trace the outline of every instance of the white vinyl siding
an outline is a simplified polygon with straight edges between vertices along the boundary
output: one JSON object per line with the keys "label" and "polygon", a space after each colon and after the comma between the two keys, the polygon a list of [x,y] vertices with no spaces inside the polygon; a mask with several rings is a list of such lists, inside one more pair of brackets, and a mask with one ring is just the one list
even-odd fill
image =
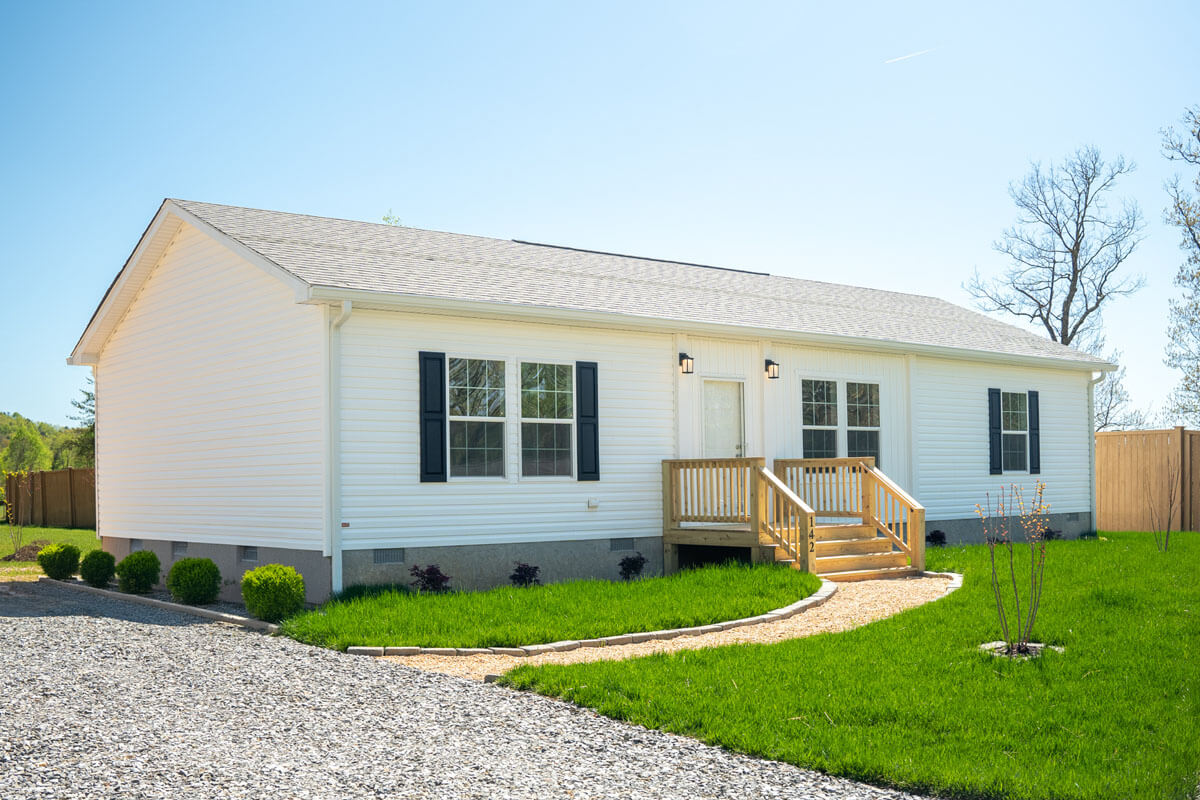
{"label": "white vinyl siding", "polygon": [[[678,368],[671,336],[505,321],[356,309],[342,329],[341,463],[342,477],[342,541],[347,549],[435,546],[661,536],[661,460],[675,456],[673,374]],[[420,483],[418,473],[418,351],[429,351],[505,362],[508,388],[504,478],[453,478],[445,483]],[[578,360],[598,363],[600,481],[523,477],[521,470],[521,428],[518,396],[520,363],[574,365]],[[589,498],[599,503],[589,510]]]}
{"label": "white vinyl siding", "polygon": [[324,540],[323,310],[295,303],[294,293],[281,282],[185,224],[166,250],[100,354],[96,372],[98,481],[96,490],[100,535],[128,538],[320,549]]}
{"label": "white vinyl siding", "polygon": [[[972,518],[976,503],[983,503],[988,492],[995,496],[999,489],[1015,482],[1029,490],[1038,479],[1046,483],[1046,497],[1056,514],[1090,511],[1088,388],[1089,375],[1084,372],[1004,366],[919,357],[914,364],[914,425],[920,474],[918,494],[930,520]],[[989,475],[988,389],[997,386],[1039,391],[1041,472],[1036,477],[1021,473]]]}

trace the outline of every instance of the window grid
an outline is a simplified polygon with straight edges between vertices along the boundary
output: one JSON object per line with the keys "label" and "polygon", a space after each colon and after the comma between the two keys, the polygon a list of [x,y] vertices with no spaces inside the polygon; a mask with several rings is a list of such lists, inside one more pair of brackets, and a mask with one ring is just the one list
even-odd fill
{"label": "window grid", "polygon": [[504,449],[506,406],[505,362],[500,360],[450,358],[448,366],[449,454],[450,477],[504,477]]}
{"label": "window grid", "polygon": [[574,409],[573,365],[537,363],[521,363],[521,474],[528,477],[545,476],[573,476],[572,442]]}
{"label": "window grid", "polygon": [[1026,393],[1014,392],[1001,392],[1002,467],[1005,472],[1022,472],[1028,470],[1028,399]]}
{"label": "window grid", "polygon": [[847,457],[873,457],[877,467],[880,462],[880,412],[879,383],[846,382],[847,411]]}
{"label": "window grid", "polygon": [[802,379],[802,446],[804,458],[837,458],[838,410],[837,382],[830,380],[818,380]]}

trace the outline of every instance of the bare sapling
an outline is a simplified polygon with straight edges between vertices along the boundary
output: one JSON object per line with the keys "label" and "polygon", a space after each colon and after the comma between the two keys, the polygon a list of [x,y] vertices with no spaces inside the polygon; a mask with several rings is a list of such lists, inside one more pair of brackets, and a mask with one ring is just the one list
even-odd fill
{"label": "bare sapling", "polygon": [[1181,455],[1177,453],[1173,459],[1169,447],[1168,451],[1165,490],[1159,483],[1152,483],[1150,469],[1143,472],[1144,494],[1149,514],[1151,530],[1157,547],[1163,553],[1169,549],[1172,528],[1180,503]]}
{"label": "bare sapling", "polygon": [[[11,498],[5,497],[5,520],[8,534],[14,555],[20,550],[24,540],[24,530]],[[16,491],[21,492],[23,473],[19,472],[4,472],[3,477],[6,485],[10,475],[15,477]],[[32,494],[32,483],[29,481],[29,493]]]}
{"label": "bare sapling", "polygon": [[[1001,489],[994,502],[990,492],[984,505],[976,505],[990,557],[992,586],[1006,655],[1030,655],[1033,629],[1041,603],[1046,553],[1045,536],[1048,526],[1049,504],[1044,501],[1045,483],[1038,481],[1033,497],[1027,502],[1022,489],[1015,485]],[[1026,560],[1022,551],[1028,549],[1028,594],[1023,597],[1024,567],[1018,566]]]}

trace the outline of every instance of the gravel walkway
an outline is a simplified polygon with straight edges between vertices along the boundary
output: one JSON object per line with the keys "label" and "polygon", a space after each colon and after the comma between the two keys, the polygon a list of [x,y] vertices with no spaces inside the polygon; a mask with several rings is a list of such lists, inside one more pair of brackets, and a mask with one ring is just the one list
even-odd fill
{"label": "gravel walkway", "polygon": [[616,660],[658,653],[742,643],[770,643],[822,633],[848,630],[939,598],[945,594],[950,582],[945,576],[840,583],[836,593],[824,604],[783,620],[707,634],[602,648],[582,648],[565,652],[526,657],[491,655],[454,656],[450,657],[427,655],[386,657],[387,659],[413,667],[482,681],[487,674],[500,674],[521,665],[565,664],[605,660]]}
{"label": "gravel walkway", "polygon": [[824,798],[900,798],[904,795],[775,763],[732,754],[689,739],[633,727],[554,700],[406,667],[380,659],[347,656],[184,616],[39,583],[0,583],[0,798],[416,798]]}

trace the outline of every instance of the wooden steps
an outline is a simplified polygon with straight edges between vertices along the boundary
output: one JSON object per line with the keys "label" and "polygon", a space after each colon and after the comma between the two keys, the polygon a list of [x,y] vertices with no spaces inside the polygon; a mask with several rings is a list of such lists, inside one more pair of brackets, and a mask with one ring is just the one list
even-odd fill
{"label": "wooden steps", "polygon": [[893,578],[899,578],[920,576],[923,572],[915,567],[907,566],[877,569],[865,569],[825,573],[821,573],[819,577],[836,582],[845,582]]}
{"label": "wooden steps", "polygon": [[912,568],[907,554],[894,549],[892,541],[878,534],[873,526],[857,522],[816,526],[814,530],[816,540],[813,567],[816,574],[833,581],[854,581],[909,576],[919,574],[920,570]]}

